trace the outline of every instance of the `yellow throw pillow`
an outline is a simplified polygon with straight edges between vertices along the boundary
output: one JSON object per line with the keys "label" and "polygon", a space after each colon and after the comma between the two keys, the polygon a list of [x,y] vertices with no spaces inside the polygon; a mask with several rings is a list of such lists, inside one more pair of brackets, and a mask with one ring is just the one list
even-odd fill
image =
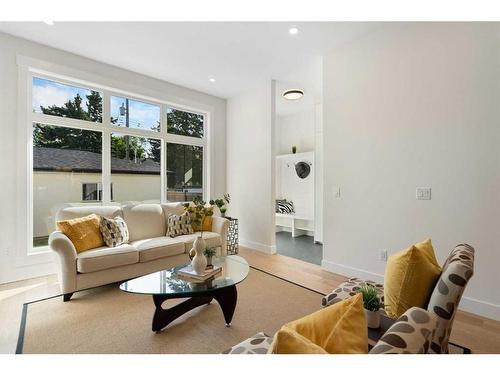
{"label": "yellow throw pillow", "polygon": [[317,311],[298,320],[286,324],[275,334],[269,353],[289,354],[312,353],[319,354],[318,346],[327,353],[334,354],[366,354],[368,347],[367,326],[361,293]]}
{"label": "yellow throw pillow", "polygon": [[441,274],[441,268],[438,262],[437,261],[434,250],[432,244],[431,239],[428,239],[424,241],[416,244],[414,246],[422,252],[422,254],[426,257],[428,261],[436,267],[439,271]]}
{"label": "yellow throw pillow", "polygon": [[[203,231],[212,231],[212,224],[213,220],[212,216],[206,216],[203,222]],[[192,216],[191,218],[191,224],[195,232],[201,231],[201,225],[195,224],[193,221]],[[209,210],[213,212],[213,208],[212,206]]]}
{"label": "yellow throw pillow", "polygon": [[441,269],[437,263],[430,239],[395,254],[389,257],[385,271],[384,284],[384,295],[385,311],[389,317],[396,319],[411,307],[420,307],[426,309],[431,295],[438,280],[441,273]]}
{"label": "yellow throw pillow", "polygon": [[273,354],[329,354],[324,349],[309,340],[295,331],[285,326],[283,326],[276,334],[273,341],[277,345],[269,351]]}
{"label": "yellow throw pillow", "polygon": [[100,230],[100,217],[94,214],[93,214],[79,218],[57,222],[58,229],[64,233],[73,243],[78,254],[79,253],[91,249],[104,246],[104,242]]}

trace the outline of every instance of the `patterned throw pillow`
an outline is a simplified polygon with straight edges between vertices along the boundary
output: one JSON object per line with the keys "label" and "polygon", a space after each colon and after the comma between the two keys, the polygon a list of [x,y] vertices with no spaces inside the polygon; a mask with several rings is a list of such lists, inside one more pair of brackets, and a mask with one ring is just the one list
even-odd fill
{"label": "patterned throw pillow", "polygon": [[276,213],[286,214],[290,214],[295,213],[293,201],[288,201],[285,199],[277,199],[276,202]]}
{"label": "patterned throw pillow", "polygon": [[194,233],[191,223],[191,219],[189,214],[190,213],[186,212],[181,215],[177,215],[173,214],[168,217],[168,221],[167,236],[174,237],[181,235],[190,234]]}
{"label": "patterned throw pillow", "polygon": [[115,247],[129,242],[129,233],[128,228],[124,220],[120,217],[115,217],[115,219],[109,219],[101,216],[100,226],[100,230],[105,244],[109,247]]}

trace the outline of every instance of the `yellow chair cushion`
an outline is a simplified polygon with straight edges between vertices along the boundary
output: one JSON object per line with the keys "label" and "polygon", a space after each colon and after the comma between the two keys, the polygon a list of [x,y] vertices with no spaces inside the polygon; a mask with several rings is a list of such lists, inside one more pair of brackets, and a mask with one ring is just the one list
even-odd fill
{"label": "yellow chair cushion", "polygon": [[362,294],[356,295],[315,312],[300,319],[286,324],[276,333],[270,348],[268,352],[278,354],[319,354],[323,351],[332,354],[366,354],[368,348],[367,325],[363,305]]}
{"label": "yellow chair cushion", "polygon": [[431,295],[438,280],[441,273],[441,269],[437,263],[430,239],[423,242],[412,246],[407,249],[390,256],[387,263],[384,280],[384,295],[385,311],[389,317],[396,319],[411,307],[420,307],[426,309]]}
{"label": "yellow chair cushion", "polygon": [[100,223],[100,217],[94,214],[92,214],[87,216],[69,220],[59,221],[56,223],[59,230],[63,232],[73,243],[78,254],[79,253],[91,249],[104,246],[104,242],[101,234],[99,225]]}
{"label": "yellow chair cushion", "polygon": [[[212,216],[206,216],[203,221],[203,226],[203,231],[212,231],[212,226],[213,220]],[[197,231],[201,231],[201,228],[202,226],[196,224],[192,221],[191,223],[194,231],[197,232]],[[212,206],[209,210],[213,212],[213,208]]]}

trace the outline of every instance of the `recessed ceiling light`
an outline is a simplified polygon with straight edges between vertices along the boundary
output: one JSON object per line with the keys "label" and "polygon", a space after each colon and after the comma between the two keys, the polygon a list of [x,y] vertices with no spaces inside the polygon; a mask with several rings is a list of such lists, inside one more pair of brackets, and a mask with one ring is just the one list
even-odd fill
{"label": "recessed ceiling light", "polygon": [[212,84],[213,83],[216,81],[215,78],[209,78],[209,80]]}
{"label": "recessed ceiling light", "polygon": [[283,92],[283,97],[288,100],[296,100],[301,99],[304,95],[304,94],[303,90],[297,89],[290,89]]}
{"label": "recessed ceiling light", "polygon": [[299,29],[295,27],[293,27],[289,29],[289,34],[291,35],[295,35],[299,33]]}
{"label": "recessed ceiling light", "polygon": [[53,26],[54,25],[54,21],[42,21],[47,25]]}

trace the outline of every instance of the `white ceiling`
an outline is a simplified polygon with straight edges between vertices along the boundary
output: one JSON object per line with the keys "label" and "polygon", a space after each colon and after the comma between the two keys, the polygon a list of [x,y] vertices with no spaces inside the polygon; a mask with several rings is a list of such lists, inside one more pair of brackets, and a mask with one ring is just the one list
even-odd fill
{"label": "white ceiling", "polygon": [[[39,22],[0,22],[0,31],[64,50],[96,60],[224,98],[228,98],[251,87],[262,79],[274,79],[301,85],[306,91],[306,95],[321,96],[321,57],[324,53],[380,27],[381,23],[350,22],[153,22],[57,22],[52,26]],[[296,35],[290,35],[288,31],[293,25],[301,31]],[[290,111],[290,105],[283,107],[278,100],[278,110]],[[208,82],[211,77],[216,79],[215,83]]]}

